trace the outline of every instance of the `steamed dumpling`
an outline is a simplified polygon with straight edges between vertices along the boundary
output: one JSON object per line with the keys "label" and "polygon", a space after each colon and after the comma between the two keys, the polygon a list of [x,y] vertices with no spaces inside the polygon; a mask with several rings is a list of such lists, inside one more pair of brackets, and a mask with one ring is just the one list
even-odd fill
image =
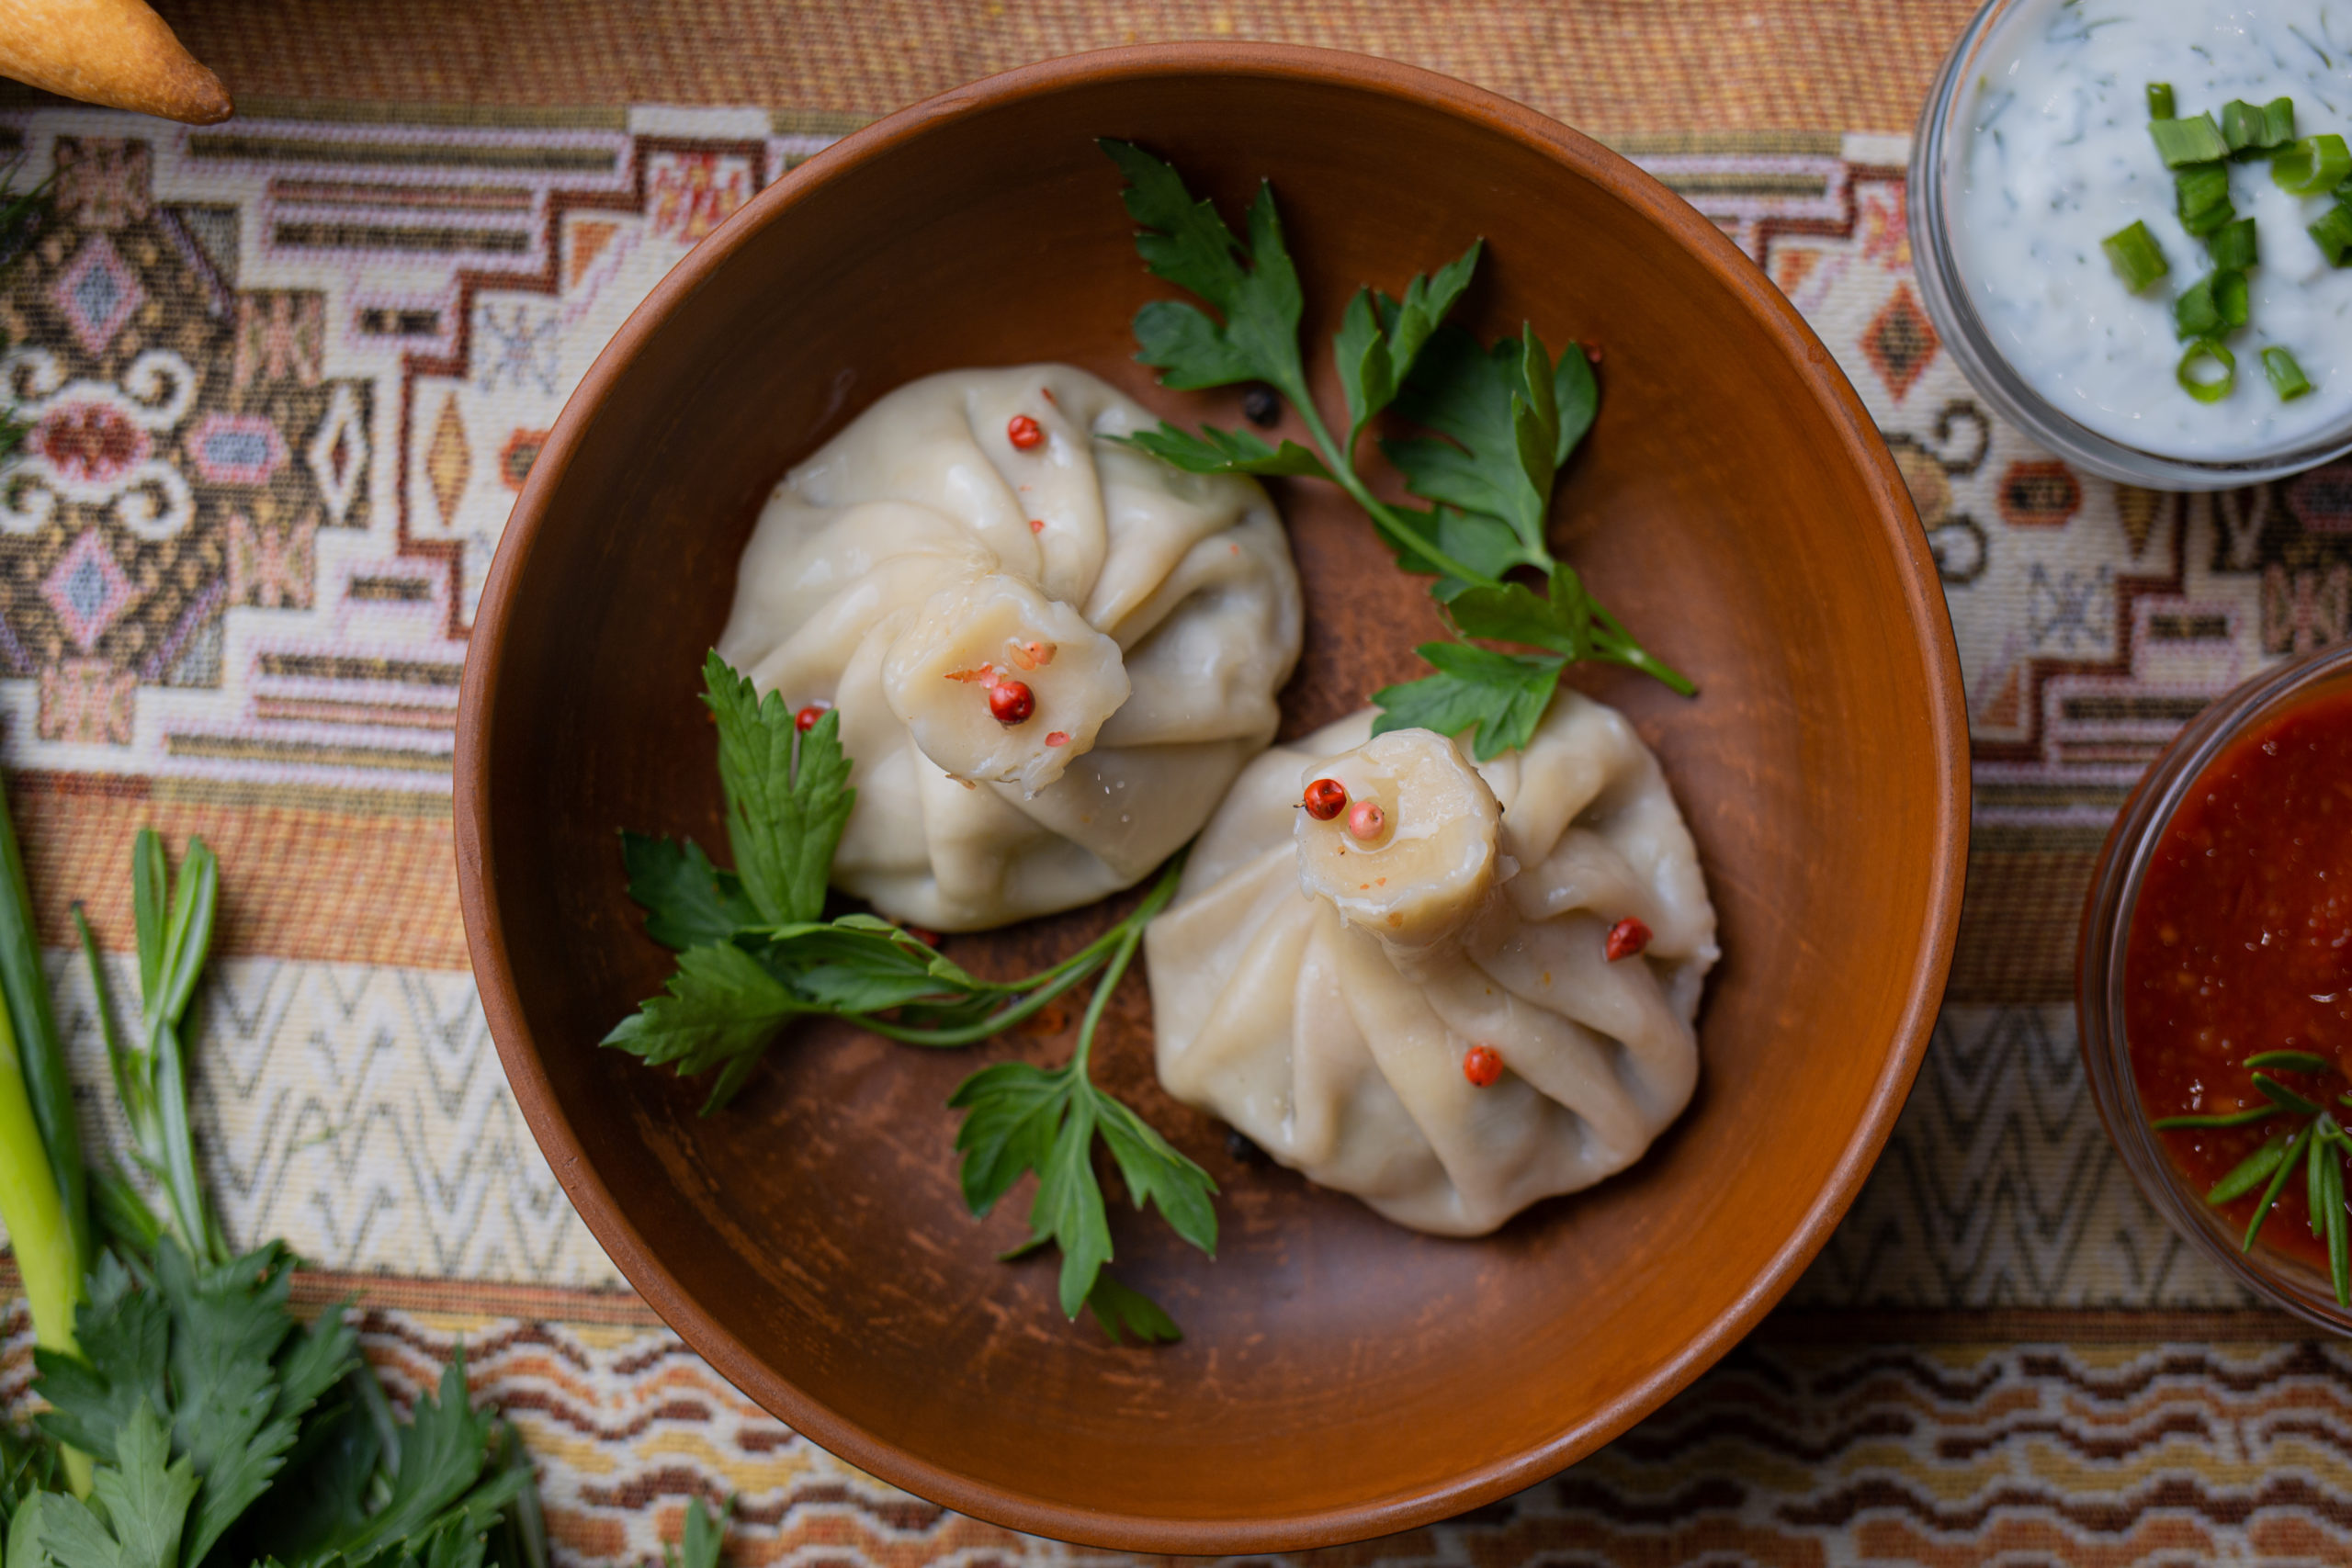
{"label": "steamed dumpling", "polygon": [[[1157,417],[1100,379],[1067,366],[944,372],[888,394],[777,485],[740,563],[733,609],[718,650],[763,693],[838,710],[858,798],[832,865],[832,883],[891,917],[940,930],[973,931],[1089,903],[1137,881],[1198,829],[1238,772],[1272,739],[1276,695],[1300,652],[1302,604],[1284,532],[1264,490],[1250,478],[1193,476],[1104,438],[1157,427]],[[1025,688],[1028,709],[990,702],[1012,681]]]}
{"label": "steamed dumpling", "polygon": [[[1193,852],[1175,902],[1145,932],[1160,1080],[1176,1098],[1227,1120],[1277,1160],[1411,1228],[1445,1235],[1484,1235],[1534,1201],[1580,1189],[1629,1166],[1689,1102],[1699,1069],[1694,1021],[1704,976],[1717,956],[1714,917],[1690,837],[1655,758],[1615,711],[1562,690],[1524,751],[1474,766],[1452,739],[1418,728],[1372,737],[1369,711],[1262,755],[1242,773]],[[1306,785],[1327,777],[1345,786],[1350,806],[1327,821],[1299,807]],[[1640,957],[1606,958],[1607,933],[1629,916],[1653,933]],[[1476,1047],[1499,1055],[1500,1077],[1478,1088],[1464,1061]]]}

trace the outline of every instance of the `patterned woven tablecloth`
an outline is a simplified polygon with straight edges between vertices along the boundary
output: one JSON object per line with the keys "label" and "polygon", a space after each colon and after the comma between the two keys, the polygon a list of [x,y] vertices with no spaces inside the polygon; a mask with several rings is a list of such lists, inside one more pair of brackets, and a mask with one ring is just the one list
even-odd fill
{"label": "patterned woven tablecloth", "polygon": [[[126,851],[139,825],[207,836],[227,866],[222,945],[196,1046],[199,1132],[222,1211],[238,1239],[281,1234],[315,1263],[309,1299],[362,1292],[373,1352],[406,1390],[464,1337],[481,1388],[514,1414],[542,1462],[551,1528],[567,1563],[641,1562],[674,1534],[687,1495],[739,1494],[735,1563],[972,1564],[1093,1556],[952,1516],[856,1472],[781,1427],[719,1380],[631,1295],[566,1203],[511,1103],[468,972],[453,879],[450,763],[458,681],[482,575],[537,446],[593,356],[664,269],[763,185],[875,112],[1017,61],[1139,38],[1258,35],[1367,49],[1453,72],[1595,130],[1715,219],[1799,306],[1854,380],[1908,478],[1941,568],[1966,676],[1977,787],[1967,904],[1948,1004],[1908,1110],[1853,1213],[1757,1338],[1616,1444],[1563,1475],[1467,1519],[1320,1556],[1338,1563],[2352,1561],[2352,1356],[2253,1304],[2187,1250],[2135,1195],[2096,1122],[2075,1059],[2069,995],[2074,922],[2097,842],[2138,770],[2199,706],[2271,660],[2343,637],[2352,617],[2352,465],[2211,498],[2135,492],[2071,472],[1984,413],[1919,310],[1904,231],[1903,133],[1964,6],[1899,0],[1327,6],[902,4],[841,12],[713,0],[353,7],[325,0],[177,9],[172,18],[240,94],[241,118],[200,131],[21,95],[0,105],[0,152],[56,180],[56,220],[0,288],[16,390],[37,423],[24,462],[0,488],[0,712],[6,766],[96,1135],[112,1138],[86,985],[65,961],[68,900],[85,899],[109,948],[128,945]],[[17,1317],[0,1393],[23,1399],[28,1332]]]}

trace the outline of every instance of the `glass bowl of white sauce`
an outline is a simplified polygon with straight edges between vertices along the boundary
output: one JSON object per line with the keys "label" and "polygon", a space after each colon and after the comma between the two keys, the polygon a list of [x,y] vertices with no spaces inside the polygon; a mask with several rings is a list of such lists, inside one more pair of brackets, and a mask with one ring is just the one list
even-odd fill
{"label": "glass bowl of white sauce", "polygon": [[[2215,270],[2206,245],[2179,217],[2175,181],[2150,132],[2149,85],[2169,85],[2178,118],[2292,98],[2295,136],[2352,135],[2352,6],[2323,0],[1989,0],[1956,44],[1921,119],[1909,169],[1908,226],[1922,299],[1942,342],[1983,398],[2049,449],[2091,473],[2156,489],[2222,489],[2299,472],[2352,451],[2352,254],[2336,268],[2307,231],[2337,199],[2281,189],[2266,156],[2224,162],[2235,219],[2254,219],[2259,258],[2247,272],[2247,321],[2222,338],[2235,358],[2235,384],[2225,397],[2199,401],[2177,378],[2188,343],[2177,334],[2175,299]],[[2170,270],[2137,294],[2127,288],[2101,242],[2142,222]],[[2312,389],[2283,399],[2265,372],[2263,348],[2287,348]]]}

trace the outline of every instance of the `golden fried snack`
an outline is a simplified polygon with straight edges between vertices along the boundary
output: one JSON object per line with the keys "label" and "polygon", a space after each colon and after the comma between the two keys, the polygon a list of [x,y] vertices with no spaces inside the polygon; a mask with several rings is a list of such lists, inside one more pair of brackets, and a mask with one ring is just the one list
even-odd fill
{"label": "golden fried snack", "polygon": [[217,75],[187,52],[166,23],[141,0],[0,0],[0,73],[72,98],[197,124],[217,123],[233,114],[232,101]]}

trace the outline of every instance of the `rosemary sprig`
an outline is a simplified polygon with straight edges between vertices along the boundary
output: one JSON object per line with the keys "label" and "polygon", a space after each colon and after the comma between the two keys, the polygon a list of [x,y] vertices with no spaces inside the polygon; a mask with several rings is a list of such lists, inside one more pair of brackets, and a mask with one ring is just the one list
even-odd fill
{"label": "rosemary sprig", "polygon": [[[2236,1128],[2286,1115],[2298,1119],[2298,1124],[2275,1134],[2215,1183],[2205,1198],[2209,1205],[2225,1205],[2259,1187],[2263,1190],[2241,1240],[2241,1250],[2249,1253],[2281,1191],[2300,1168],[2304,1177],[2312,1237],[2325,1240],[2334,1291],[2339,1305],[2352,1308],[2352,1224],[2346,1221],[2345,1160],[2352,1155],[2352,1138],[2334,1109],[2281,1082],[2273,1074],[2321,1075],[2340,1072],[2335,1064],[2312,1053],[2281,1050],[2256,1054],[2245,1061],[2254,1089],[2265,1102],[2231,1112],[2189,1114],[2154,1120],[2151,1125],[2159,1132]],[[2339,1095],[2335,1103],[2352,1107],[2352,1092]]]}

